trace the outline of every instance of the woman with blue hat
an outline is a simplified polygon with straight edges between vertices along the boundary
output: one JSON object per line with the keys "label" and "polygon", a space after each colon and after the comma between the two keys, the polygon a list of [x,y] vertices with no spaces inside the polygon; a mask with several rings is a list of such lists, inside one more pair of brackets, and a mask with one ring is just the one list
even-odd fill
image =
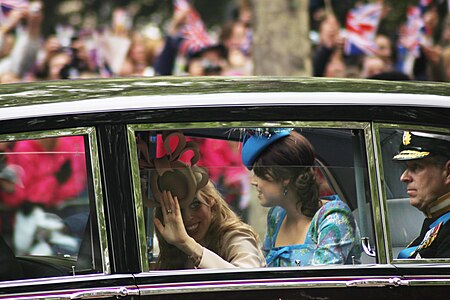
{"label": "woman with blue hat", "polygon": [[267,219],[267,230],[263,246],[263,251],[266,257],[267,265],[272,267],[281,266],[300,266],[330,264],[344,264],[359,263],[361,252],[359,231],[350,208],[336,195],[324,197],[319,197],[319,186],[314,172],[315,158],[314,149],[308,140],[297,132],[289,129],[269,129],[257,131],[244,140],[242,152],[242,160],[249,170],[253,170],[252,184],[256,188],[260,204],[265,207],[271,207]]}

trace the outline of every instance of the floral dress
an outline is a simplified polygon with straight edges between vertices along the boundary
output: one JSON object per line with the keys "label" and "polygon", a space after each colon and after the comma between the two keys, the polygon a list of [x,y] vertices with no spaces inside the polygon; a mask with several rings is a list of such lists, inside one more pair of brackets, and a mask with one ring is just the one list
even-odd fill
{"label": "floral dress", "polygon": [[284,209],[277,206],[270,209],[268,216],[267,232],[263,245],[263,252],[266,258],[267,264],[270,267],[301,266],[331,264],[345,264],[360,263],[361,249],[360,242],[360,235],[357,227],[356,222],[350,209],[337,195],[324,197],[323,200],[330,200],[320,208],[313,217],[312,221],[303,244],[299,244],[275,247],[275,242],[280,228],[286,213]]}

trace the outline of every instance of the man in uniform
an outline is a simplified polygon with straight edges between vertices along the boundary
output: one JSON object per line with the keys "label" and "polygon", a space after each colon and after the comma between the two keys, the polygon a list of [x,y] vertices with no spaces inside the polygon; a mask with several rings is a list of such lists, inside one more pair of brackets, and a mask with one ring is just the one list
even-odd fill
{"label": "man in uniform", "polygon": [[441,135],[422,132],[417,132],[405,131],[403,137],[399,153],[393,157],[393,161],[402,161],[406,163],[405,170],[399,179],[406,184],[407,192],[411,204],[426,215],[420,234],[408,247],[399,253],[398,258],[450,258],[450,144],[450,135]]}

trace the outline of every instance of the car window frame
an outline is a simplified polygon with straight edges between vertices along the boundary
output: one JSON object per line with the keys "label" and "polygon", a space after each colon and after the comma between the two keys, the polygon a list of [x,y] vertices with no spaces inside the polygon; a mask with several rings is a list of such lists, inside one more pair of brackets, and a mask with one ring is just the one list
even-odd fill
{"label": "car window frame", "polygon": [[[375,241],[376,249],[382,249],[377,251],[377,265],[387,263],[384,242],[382,235],[382,221],[378,197],[377,177],[376,172],[374,150],[373,146],[372,127],[370,122],[317,121],[235,121],[233,122],[200,122],[178,123],[156,123],[134,124],[127,124],[128,139],[132,174],[132,183],[134,191],[135,207],[135,212],[137,225],[139,245],[141,272],[147,272],[154,271],[149,269],[148,257],[147,253],[145,224],[143,200],[141,194],[140,179],[137,150],[135,135],[137,131],[160,130],[178,130],[194,128],[202,128],[233,127],[237,128],[252,127],[296,127],[311,128],[352,129],[361,130],[364,134],[365,153],[367,162],[368,182],[372,204],[373,225],[375,234]],[[340,265],[335,266],[340,268]]]}
{"label": "car window frame", "polygon": [[[450,134],[450,129],[441,127],[422,125],[416,125],[404,123],[395,124],[389,123],[373,123],[373,131],[375,152],[376,158],[379,162],[377,165],[379,175],[378,180],[380,207],[384,220],[383,232],[384,242],[386,246],[386,255],[390,263],[394,265],[399,264],[399,265],[410,264],[417,265],[441,263],[450,263],[450,258],[416,259],[400,259],[393,257],[393,252],[391,240],[391,231],[388,216],[389,212],[387,202],[388,201],[384,181],[384,173],[385,175],[382,153],[380,131],[384,129],[410,130],[417,131],[421,131],[434,132],[442,134]],[[417,236],[420,234],[417,231]]]}
{"label": "car window frame", "polygon": [[[91,218],[96,221],[98,232],[101,261],[102,272],[95,274],[104,275],[111,274],[109,251],[106,228],[106,219],[104,207],[104,199],[101,180],[100,162],[96,129],[93,127],[73,127],[75,128],[55,129],[12,133],[4,134],[0,134],[0,142],[7,142],[48,138],[54,138],[72,136],[83,136],[87,142],[85,145],[85,151],[89,151],[88,155],[86,155],[86,160],[91,160],[86,162],[86,167],[91,169],[87,171],[92,175],[91,181],[94,199],[93,199],[95,206],[95,218]],[[86,275],[84,274],[74,275],[77,277]],[[64,278],[68,276],[60,276],[54,278]],[[52,278],[54,277],[42,277],[42,279]],[[11,281],[4,281],[5,283]]]}

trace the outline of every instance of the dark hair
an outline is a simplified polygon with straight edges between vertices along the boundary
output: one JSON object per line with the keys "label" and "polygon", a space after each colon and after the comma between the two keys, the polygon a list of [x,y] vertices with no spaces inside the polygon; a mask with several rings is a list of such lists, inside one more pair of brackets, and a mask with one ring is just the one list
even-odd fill
{"label": "dark hair", "polygon": [[[210,52],[217,52],[220,57],[227,60],[228,52],[224,45],[220,44],[214,44],[216,45],[211,45],[203,48],[197,51],[187,53],[187,62],[185,67],[185,71],[188,72],[191,64],[195,59],[201,59],[204,54]],[[219,75],[222,70],[221,66],[213,64],[206,62],[203,66],[204,71],[205,75]]]}
{"label": "dark hair", "polygon": [[411,80],[407,74],[401,72],[395,71],[387,71],[389,72],[384,72],[376,74],[372,76],[368,77],[368,79],[386,80],[397,81],[406,81]]}
{"label": "dark hair", "polygon": [[319,186],[316,180],[313,168],[315,161],[314,149],[310,142],[303,136],[297,132],[293,131],[289,135],[268,146],[255,161],[253,168],[255,175],[266,180],[279,182],[290,178],[290,184],[296,189],[299,199],[297,202],[297,206],[304,215],[312,218],[319,208]]}
{"label": "dark hair", "polygon": [[450,159],[448,156],[445,156],[443,155],[438,154],[436,155],[431,156],[431,160],[435,166],[436,165],[438,167],[443,167]]}

